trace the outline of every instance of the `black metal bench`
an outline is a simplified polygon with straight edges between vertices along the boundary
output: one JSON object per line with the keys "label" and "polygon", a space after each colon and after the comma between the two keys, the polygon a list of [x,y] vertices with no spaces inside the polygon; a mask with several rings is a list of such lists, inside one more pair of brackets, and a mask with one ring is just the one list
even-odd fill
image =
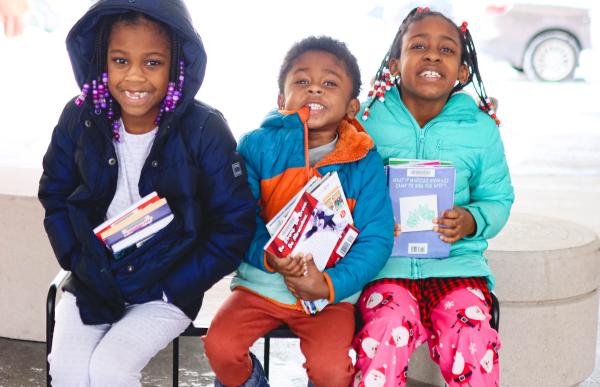
{"label": "black metal bench", "polygon": [[[51,351],[55,320],[56,295],[62,284],[69,274],[67,271],[62,270],[56,275],[49,288],[47,297],[46,312],[46,373],[47,387],[51,387],[51,379],[49,373],[49,364],[47,360],[48,355]],[[282,326],[273,330],[264,336],[264,356],[263,365],[267,378],[269,377],[270,341],[273,338],[297,338],[297,336],[291,332],[287,326]],[[172,379],[174,387],[178,386],[179,382],[179,337],[173,340],[172,345]],[[500,313],[498,300],[494,293],[491,293],[492,299],[492,317],[490,324],[494,329],[498,330]],[[197,327],[192,324],[179,336],[198,337],[206,334],[208,327],[206,326]]]}

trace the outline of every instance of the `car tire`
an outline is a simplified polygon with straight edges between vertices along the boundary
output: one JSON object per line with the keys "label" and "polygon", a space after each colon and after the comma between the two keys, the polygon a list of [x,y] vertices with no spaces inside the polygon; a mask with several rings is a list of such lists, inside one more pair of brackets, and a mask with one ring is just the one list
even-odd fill
{"label": "car tire", "polygon": [[524,57],[523,68],[526,75],[530,80],[541,81],[552,81],[557,82],[572,79],[578,63],[579,54],[580,50],[577,41],[570,34],[560,31],[549,31],[540,34],[532,40],[525,51]]}

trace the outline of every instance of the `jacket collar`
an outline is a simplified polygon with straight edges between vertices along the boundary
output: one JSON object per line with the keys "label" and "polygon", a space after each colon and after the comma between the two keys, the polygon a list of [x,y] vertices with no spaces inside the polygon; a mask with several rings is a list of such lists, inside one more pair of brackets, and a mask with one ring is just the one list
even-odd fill
{"label": "jacket collar", "polygon": [[326,165],[346,163],[356,161],[364,158],[367,154],[374,146],[374,142],[364,129],[360,123],[355,119],[344,119],[338,128],[338,133],[339,137],[335,149],[314,166],[318,167]]}
{"label": "jacket collar", "polygon": [[[468,121],[475,121],[478,110],[477,106],[472,97],[463,92],[459,92],[452,95],[438,116],[434,117],[426,126],[435,122]],[[399,91],[397,87],[394,87],[386,93],[384,104],[391,114],[397,120],[405,123],[407,118],[415,128],[419,128],[420,126],[402,100]]]}
{"label": "jacket collar", "polygon": [[[374,142],[364,129],[358,120],[354,118],[345,118],[341,122],[338,128],[338,139],[335,149],[314,166],[319,167],[329,165],[347,163],[359,160],[365,157],[370,150],[375,146]],[[286,111],[282,110],[276,113],[274,112],[267,117],[265,121],[266,126],[273,126],[284,127],[292,129],[302,127],[304,131],[303,140],[306,165],[309,166],[308,147],[308,131],[307,122],[310,113],[308,107],[304,107],[297,111]]]}

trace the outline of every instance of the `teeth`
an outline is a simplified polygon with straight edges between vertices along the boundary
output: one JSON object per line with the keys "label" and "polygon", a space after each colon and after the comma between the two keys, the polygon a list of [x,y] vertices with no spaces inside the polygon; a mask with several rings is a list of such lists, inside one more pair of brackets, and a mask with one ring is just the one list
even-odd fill
{"label": "teeth", "polygon": [[127,97],[131,99],[137,100],[141,99],[145,97],[150,93],[146,92],[140,92],[138,91],[134,92],[128,91],[126,91],[124,92]]}
{"label": "teeth", "polygon": [[311,110],[321,110],[325,108],[323,105],[315,103],[310,103],[307,105],[310,109]]}
{"label": "teeth", "polygon": [[426,70],[428,71],[424,71],[419,75],[427,78],[440,78],[441,76],[438,72],[434,71]]}

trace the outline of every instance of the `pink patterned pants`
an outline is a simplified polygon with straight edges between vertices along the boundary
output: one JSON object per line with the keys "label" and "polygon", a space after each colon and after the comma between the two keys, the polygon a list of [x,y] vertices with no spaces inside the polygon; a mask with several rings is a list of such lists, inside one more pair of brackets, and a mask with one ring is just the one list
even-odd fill
{"label": "pink patterned pants", "polygon": [[501,344],[497,333],[489,324],[491,316],[483,294],[479,289],[469,288],[461,288],[448,293],[431,312],[433,331],[424,327],[421,321],[418,303],[413,295],[405,288],[397,284],[374,284],[364,292],[357,304],[365,324],[354,340],[354,347],[357,353],[356,373],[353,387],[374,387],[405,386],[409,359],[415,349],[423,342],[428,342],[431,357],[439,366],[446,383],[450,386],[499,386],[499,371],[498,354]]}

